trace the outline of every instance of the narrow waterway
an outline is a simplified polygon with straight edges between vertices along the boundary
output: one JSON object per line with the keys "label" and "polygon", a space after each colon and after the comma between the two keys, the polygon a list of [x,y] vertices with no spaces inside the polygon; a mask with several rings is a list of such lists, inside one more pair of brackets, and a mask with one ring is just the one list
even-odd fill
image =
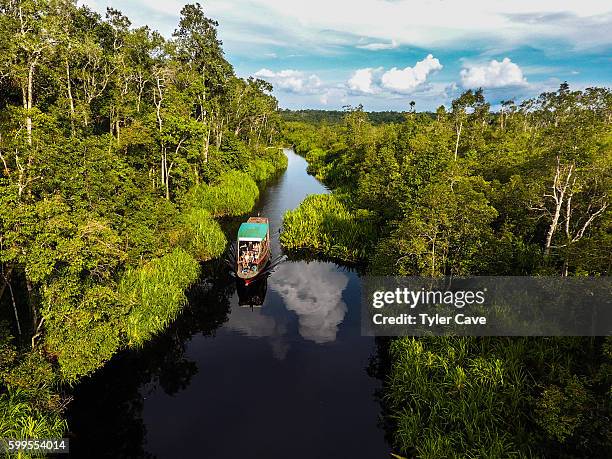
{"label": "narrow waterway", "polygon": [[[141,350],[127,352],[117,357],[102,370],[78,386],[69,414],[73,456],[78,457],[237,458],[389,458],[383,430],[379,426],[380,406],[374,394],[381,383],[367,373],[368,365],[376,350],[373,338],[360,336],[359,278],[354,272],[332,263],[319,261],[288,261],[279,266],[256,296],[265,298],[261,307],[242,307],[240,303],[258,303],[257,298],[246,298],[236,292],[235,283],[220,262],[205,265],[201,281],[190,293],[189,305],[173,326]],[[288,170],[265,186],[255,211],[270,218],[274,255],[279,254],[278,231],[285,211],[296,207],[308,194],[328,192],[318,181],[306,173],[306,161],[288,149]],[[235,230],[228,222],[228,234]]]}

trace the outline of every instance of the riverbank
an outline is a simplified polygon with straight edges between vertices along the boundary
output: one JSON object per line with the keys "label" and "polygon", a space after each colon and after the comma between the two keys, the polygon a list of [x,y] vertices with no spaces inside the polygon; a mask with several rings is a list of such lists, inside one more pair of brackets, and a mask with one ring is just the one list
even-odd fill
{"label": "riverbank", "polygon": [[[200,263],[218,258],[226,251],[227,240],[217,219],[246,213],[253,208],[259,195],[258,183],[262,184],[287,166],[286,156],[280,152],[260,157],[256,166],[244,172],[235,170],[223,173],[209,184],[197,184],[184,197],[174,215],[175,223],[167,227],[164,247],[159,249],[158,256],[142,260],[135,265],[128,265],[119,273],[112,273],[118,281],[95,292],[97,301],[106,301],[114,306],[113,316],[103,315],[99,317],[75,316],[74,311],[43,311],[45,319],[44,352],[30,352],[28,359],[18,363],[21,358],[18,348],[8,342],[0,343],[3,347],[1,380],[8,390],[0,396],[0,433],[3,438],[61,438],[69,428],[61,414],[69,400],[66,384],[73,386],[99,369],[117,353],[126,349],[143,346],[176,319],[187,301],[186,292],[200,276]],[[50,302],[61,302],[69,292],[65,282],[53,284],[53,290],[45,290],[43,300]],[[55,365],[50,364],[47,355],[52,355]]]}
{"label": "riverbank", "polygon": [[[123,352],[77,387],[68,413],[75,454],[85,457],[95,457],[101,441],[106,438],[108,456],[119,457],[212,457],[219,459],[254,456],[275,459],[285,458],[288,450],[295,459],[318,457],[387,457],[388,451],[383,432],[378,426],[380,408],[374,396],[381,382],[369,374],[367,368],[375,349],[374,340],[360,334],[359,274],[343,265],[296,257],[279,266],[257,294],[262,306],[248,307],[249,295],[237,287],[225,264],[216,260],[203,264],[200,278],[187,293],[188,303],[173,323],[141,348]],[[285,151],[290,163],[286,171],[266,182],[251,214],[260,214],[270,219],[271,244],[273,256],[282,254],[278,232],[285,212],[296,208],[307,195],[327,193],[325,187],[307,173],[305,160],[291,151]],[[222,230],[233,237],[243,217],[221,219]]]}
{"label": "riverbank", "polygon": [[[565,242],[573,230],[567,226],[565,237],[555,220],[549,220],[551,206],[545,191],[563,174],[568,177],[579,162],[588,172],[575,178],[591,191],[581,195],[583,210],[592,209],[609,199],[609,175],[610,163],[600,161],[609,151],[610,125],[598,110],[606,110],[602,101],[597,110],[579,103],[592,97],[589,90],[569,93],[563,84],[557,92],[542,94],[531,111],[515,111],[513,123],[501,127],[498,120],[505,115],[492,112],[481,91],[468,91],[453,103],[453,113],[440,106],[435,117],[425,113],[406,113],[404,122],[373,125],[361,108],[349,110],[338,124],[290,122],[285,126],[285,136],[309,162],[308,170],[342,198],[342,209],[332,197],[329,214],[319,197],[309,197],[297,211],[287,213],[282,240],[290,246],[309,248],[323,255],[348,254],[349,258],[365,247],[369,274],[393,276],[544,275],[609,276],[610,259],[599,255],[594,246],[611,247],[606,231],[610,224],[610,213],[582,214],[592,227],[574,242]],[[426,338],[396,338],[379,347],[379,360],[388,362],[383,375],[382,405],[394,451],[405,457],[525,457],[540,456],[599,457],[609,449],[612,432],[607,422],[612,412],[608,394],[612,385],[609,369],[612,362],[611,338],[561,337],[539,338],[486,338],[430,337]],[[597,123],[597,129],[578,133],[572,121],[554,118],[556,104],[563,103]],[[353,222],[360,213],[371,216],[377,231],[346,240],[345,221]],[[567,142],[577,142],[582,148],[580,157],[561,157],[558,153]],[[461,130],[454,124],[461,118]]]}

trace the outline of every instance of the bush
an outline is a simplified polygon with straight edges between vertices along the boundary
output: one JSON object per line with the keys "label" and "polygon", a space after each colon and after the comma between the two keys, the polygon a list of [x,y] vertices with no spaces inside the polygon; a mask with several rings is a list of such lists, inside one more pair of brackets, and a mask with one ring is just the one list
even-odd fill
{"label": "bush", "polygon": [[140,346],[152,336],[166,327],[178,314],[181,308],[186,302],[185,289],[198,279],[200,266],[198,262],[183,249],[177,248],[173,252],[162,257],[155,259],[136,269],[129,269],[124,275],[119,285],[119,294],[123,302],[128,305],[129,311],[126,320],[126,331],[129,345]]}

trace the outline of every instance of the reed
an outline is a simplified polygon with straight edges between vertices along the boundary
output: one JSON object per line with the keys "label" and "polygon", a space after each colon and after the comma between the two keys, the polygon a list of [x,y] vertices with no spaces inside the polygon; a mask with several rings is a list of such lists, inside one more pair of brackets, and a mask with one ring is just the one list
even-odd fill
{"label": "reed", "polygon": [[[36,402],[26,390],[9,388],[6,392],[0,395],[0,438],[25,440],[30,439],[62,438],[67,429],[67,423],[57,412],[39,410]],[[16,457],[25,459],[31,457],[40,457],[44,455],[33,452],[32,454],[20,453]]]}
{"label": "reed", "polygon": [[185,289],[191,285],[198,277],[200,268],[199,264],[191,255],[181,248],[176,248],[173,252],[162,257],[155,259],[136,269],[129,269],[124,275],[119,285],[119,293],[124,303],[130,307],[126,320],[126,332],[129,346],[141,346],[152,336],[165,328],[178,314],[181,308],[186,302]]}
{"label": "reed", "polygon": [[234,171],[229,171],[220,175],[216,181],[211,184],[207,184],[203,183],[195,186],[188,192],[185,198],[185,207],[190,207],[208,210],[213,217],[232,216],[243,215],[252,209],[259,195],[259,190],[256,183],[250,175],[244,172]]}
{"label": "reed", "polygon": [[307,250],[329,257],[351,262],[366,260],[370,250],[370,244],[375,240],[376,234],[375,227],[369,218],[369,214],[362,212],[351,212],[345,204],[334,195],[310,195],[302,202],[298,208],[286,212],[283,219],[283,224],[280,241],[283,246],[290,250]]}
{"label": "reed", "polygon": [[444,337],[408,338],[393,340],[390,351],[392,362],[385,402],[396,424],[394,443],[400,452],[414,454],[419,457],[437,458],[456,457],[526,457],[523,442],[516,440],[526,436],[524,420],[515,416],[525,408],[528,379],[522,365],[526,344],[522,340]]}
{"label": "reed", "polygon": [[224,252],[227,242],[226,238],[219,223],[213,219],[209,211],[198,208],[190,208],[180,214],[180,223],[171,233],[171,246],[178,246],[182,247],[199,261],[207,261],[218,257]]}

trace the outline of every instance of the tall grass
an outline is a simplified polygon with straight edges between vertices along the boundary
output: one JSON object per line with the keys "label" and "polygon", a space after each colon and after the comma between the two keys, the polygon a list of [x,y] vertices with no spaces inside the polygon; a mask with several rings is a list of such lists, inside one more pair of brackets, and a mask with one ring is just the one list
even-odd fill
{"label": "tall grass", "polygon": [[307,250],[329,257],[352,262],[364,260],[368,257],[371,243],[375,240],[376,233],[375,228],[367,213],[352,212],[334,195],[310,195],[302,202],[298,208],[286,212],[283,219],[283,226],[280,238],[281,245],[290,250]]}
{"label": "tall grass", "polygon": [[199,263],[183,249],[177,248],[171,253],[159,258],[155,259],[136,269],[130,269],[124,275],[119,286],[119,293],[123,300],[130,307],[126,322],[126,332],[129,346],[140,346],[152,336],[166,327],[178,314],[181,308],[186,303],[185,289],[199,277]]}
{"label": "tall grass", "polygon": [[278,172],[278,171],[286,169],[288,162],[287,156],[280,150],[276,150],[274,153],[270,153],[267,155],[272,157],[268,159],[257,159],[250,161],[245,171],[256,181],[263,181],[268,179]]}
{"label": "tall grass", "polygon": [[213,217],[230,216],[236,216],[244,214],[252,209],[259,195],[259,190],[256,183],[250,175],[244,172],[234,171],[222,173],[217,180],[211,184],[200,184],[193,187],[187,194],[185,198],[186,207],[190,207],[208,210]]}
{"label": "tall grass", "polygon": [[405,338],[393,339],[390,348],[390,369],[385,386],[384,406],[393,422],[393,446],[403,455],[429,458],[464,457],[556,457],[563,450],[563,457],[606,457],[610,442],[610,371],[612,359],[612,340],[582,337],[439,337]]}
{"label": "tall grass", "polygon": [[[20,389],[10,389],[0,396],[0,438],[25,440],[30,439],[38,439],[61,438],[67,429],[67,423],[57,412],[43,411],[36,407],[36,401],[33,401],[28,393]],[[37,457],[43,456],[34,452],[32,454],[20,453],[14,457],[22,458]]]}
{"label": "tall grass", "polygon": [[526,340],[445,337],[411,338],[407,337],[394,340],[391,346],[392,363],[385,400],[397,425],[395,432],[394,444],[402,453],[431,458],[466,457],[525,457],[524,440],[529,434],[525,430],[525,419],[521,418],[526,400],[525,393],[529,380],[522,363],[528,344]]}
{"label": "tall grass", "polygon": [[195,257],[199,261],[206,261],[218,257],[224,252],[227,242],[226,238],[219,223],[213,219],[209,211],[204,209],[194,208],[189,208],[180,215],[180,223],[171,234],[171,245],[174,246],[178,245],[182,247]]}

